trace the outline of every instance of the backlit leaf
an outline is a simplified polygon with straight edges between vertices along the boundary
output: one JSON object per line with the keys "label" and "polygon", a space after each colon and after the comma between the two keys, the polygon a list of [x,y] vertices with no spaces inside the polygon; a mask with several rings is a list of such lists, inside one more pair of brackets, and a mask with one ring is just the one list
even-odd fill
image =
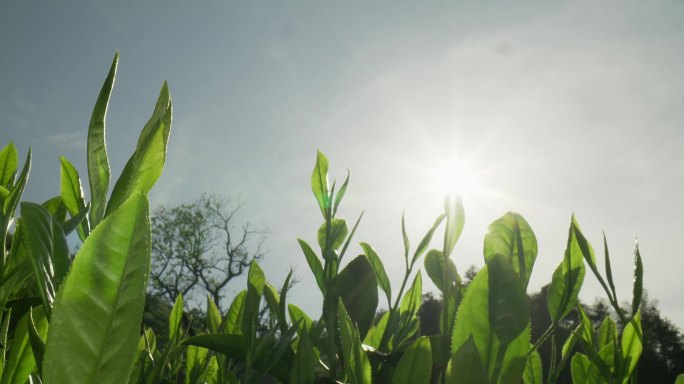
{"label": "backlit leaf", "polygon": [[111,214],[125,201],[132,195],[141,192],[147,194],[154,185],[162,172],[166,157],[166,152],[172,117],[172,104],[167,83],[164,82],[152,116],[144,127],[139,137],[135,151],[129,159],[115,184],[105,212],[105,217]]}
{"label": "backlit leaf", "polygon": [[386,273],[382,262],[374,249],[368,243],[362,242],[360,244],[368,260],[373,268],[375,272],[378,285],[385,293],[387,298],[388,303],[391,307],[391,285],[388,277]]}
{"label": "backlit leaf", "polygon": [[392,380],[392,384],[429,384],[432,371],[432,355],[429,338],[425,336],[419,338],[405,351],[396,368]]}
{"label": "backlit leaf", "polygon": [[[514,271],[519,275],[524,271],[523,277],[526,285],[529,280],[537,254],[537,242],[536,237],[530,226],[522,216],[516,213],[509,212],[489,225],[488,230],[484,240],[484,253],[485,261],[489,261],[493,257],[498,254],[504,255],[509,261],[513,267]],[[518,245],[522,243],[522,254],[521,252]]]}
{"label": "backlit leaf", "polygon": [[150,245],[149,208],[147,198],[141,194],[135,194],[97,227],[93,231],[79,251],[69,273],[61,286],[55,301],[43,366],[43,380],[44,384],[83,383],[112,384],[126,382],[135,360],[150,266]]}
{"label": "backlit leaf", "polygon": [[117,51],[114,57],[110,69],[101,89],[92,114],[88,130],[87,151],[87,159],[88,173],[90,185],[91,203],[91,208],[89,218],[93,228],[100,222],[104,213],[110,178],[110,170],[105,139],[105,124],[107,108],[113,87],[117,69],[119,56]]}
{"label": "backlit leaf", "polygon": [[329,208],[330,200],[328,185],[328,158],[319,150],[317,153],[317,157],[316,164],[313,171],[311,179],[311,184],[312,190],[320,208],[322,214],[324,218],[328,217],[326,213]]}

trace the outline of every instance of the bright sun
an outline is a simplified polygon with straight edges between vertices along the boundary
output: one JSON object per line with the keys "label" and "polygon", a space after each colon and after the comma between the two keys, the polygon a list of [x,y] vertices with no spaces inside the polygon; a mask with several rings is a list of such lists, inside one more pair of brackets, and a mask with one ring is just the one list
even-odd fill
{"label": "bright sun", "polygon": [[429,189],[435,193],[443,197],[447,195],[459,195],[467,200],[471,200],[481,194],[483,190],[481,175],[473,165],[468,162],[456,161],[443,161],[440,165],[427,171],[428,177]]}

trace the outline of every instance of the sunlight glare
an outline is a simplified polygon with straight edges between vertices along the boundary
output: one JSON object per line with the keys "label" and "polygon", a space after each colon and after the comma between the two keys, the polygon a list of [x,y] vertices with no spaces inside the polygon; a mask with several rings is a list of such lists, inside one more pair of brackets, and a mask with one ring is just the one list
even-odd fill
{"label": "sunlight glare", "polygon": [[458,161],[445,161],[435,168],[429,171],[429,177],[430,189],[436,194],[443,197],[449,195],[460,195],[463,199],[470,200],[477,197],[482,191],[482,182],[481,175],[473,165],[468,162]]}

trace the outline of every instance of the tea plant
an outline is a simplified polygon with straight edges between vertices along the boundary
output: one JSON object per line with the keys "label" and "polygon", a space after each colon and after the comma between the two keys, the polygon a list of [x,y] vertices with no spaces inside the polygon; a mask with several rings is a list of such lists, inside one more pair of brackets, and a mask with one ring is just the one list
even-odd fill
{"label": "tea plant", "polygon": [[[210,297],[207,301],[206,333],[193,334],[183,310],[183,296],[177,297],[170,318],[166,346],[157,345],[158,335],[140,326],[150,267],[150,237],[148,193],[160,175],[165,161],[172,109],[167,85],[163,85],[155,110],[142,131],[137,146],[108,197],[110,173],[104,137],[105,117],[118,63],[116,55],[101,91],[88,130],[87,161],[90,202],[86,202],[78,172],[68,160],[61,157],[60,194],[42,204],[19,202],[29,177],[31,151],[19,173],[18,153],[11,142],[0,151],[0,233],[2,249],[0,260],[0,383],[250,383],[273,382],[308,383],[557,383],[561,372],[570,370],[574,383],[633,383],[643,341],[640,319],[643,270],[639,248],[635,247],[634,283],[630,310],[620,309],[605,238],[603,274],[599,271],[594,251],[573,216],[570,220],[566,250],[551,278],[547,301],[551,325],[538,340],[531,340],[530,304],[526,289],[538,254],[535,234],[521,215],[509,212],[492,223],[484,240],[484,265],[466,287],[451,257],[465,224],[464,209],[459,198],[446,198],[443,211],[413,248],[402,217],[404,274],[398,290],[393,290],[380,256],[369,243],[359,243],[363,253],[348,261],[347,253],[363,214],[350,226],[336,214],[349,186],[349,174],[339,187],[328,179],[328,159],[319,151],[311,180],[312,190],[323,219],[317,234],[317,249],[300,238],[298,242],[323,298],[320,318],[314,319],[287,299],[291,273],[279,290],[269,283],[257,262],[250,263],[246,288],[235,296],[224,314]],[[607,317],[596,330],[577,299],[588,267],[598,280],[624,328],[619,331],[614,321]],[[420,311],[423,275],[416,267],[421,261],[427,276],[443,294],[439,335],[420,335]],[[580,322],[559,351],[553,349],[549,371],[543,373],[538,348],[550,340],[553,347],[561,324],[572,311],[579,312]],[[84,243],[72,261],[65,236],[75,231]],[[259,308],[265,302],[271,318],[267,329],[259,329]],[[377,321],[373,320],[381,299],[389,309]],[[440,236],[440,247],[431,248],[433,238]]]}

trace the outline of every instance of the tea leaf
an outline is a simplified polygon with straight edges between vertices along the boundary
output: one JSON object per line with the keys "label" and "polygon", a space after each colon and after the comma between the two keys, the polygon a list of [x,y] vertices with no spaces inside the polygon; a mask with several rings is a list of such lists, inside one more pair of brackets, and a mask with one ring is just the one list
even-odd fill
{"label": "tea leaf", "polygon": [[87,159],[88,173],[90,185],[91,203],[91,208],[89,218],[93,228],[100,222],[104,213],[109,186],[110,176],[110,169],[106,147],[105,134],[105,124],[106,114],[116,74],[119,56],[118,52],[116,52],[109,71],[104,83],[101,89],[92,114],[88,130],[87,151]]}
{"label": "tea leaf", "polygon": [[[521,276],[526,285],[530,278],[537,255],[537,242],[536,237],[530,226],[522,216],[516,213],[509,212],[489,225],[488,230],[484,240],[484,253],[485,261],[488,261],[497,254],[503,255],[508,259],[516,273]],[[522,247],[518,247],[521,243]]]}
{"label": "tea leaf", "polygon": [[472,334],[454,354],[450,362],[450,378],[449,383],[458,384],[490,384],[488,377],[487,370],[482,361],[475,343]]}
{"label": "tea leaf", "polygon": [[322,250],[330,249],[335,250],[339,249],[342,245],[348,233],[347,225],[345,220],[334,218],[330,223],[330,239],[327,238],[327,223],[322,224],[318,231],[318,242]]}
{"label": "tea leaf", "polygon": [[[500,363],[500,370],[499,381],[503,383],[518,380],[522,377],[526,363],[527,353],[530,347],[530,329],[529,325],[507,346],[501,344],[495,334],[490,323],[489,287],[489,265],[485,265],[472,280],[458,309],[457,320],[455,324],[452,337],[451,350],[453,356],[468,340],[471,335],[489,375],[493,375],[496,365]],[[500,362],[497,357],[504,356]],[[505,348],[503,352],[498,351]]]}
{"label": "tea leaf", "polygon": [[563,260],[554,272],[551,284],[547,296],[547,303],[550,316],[553,322],[557,322],[564,318],[577,304],[577,298],[583,282],[585,272],[582,252],[577,242],[576,233],[574,230],[574,217],[571,223],[566,249]]}
{"label": "tea leaf", "polygon": [[319,150],[317,153],[317,157],[316,164],[313,171],[311,179],[311,184],[312,190],[320,208],[322,214],[324,218],[328,218],[327,211],[329,208],[330,199],[328,185],[328,158]]}
{"label": "tea leaf", "polygon": [[444,205],[447,221],[444,239],[444,245],[443,252],[446,258],[450,256],[463,230],[465,219],[463,206],[460,196],[454,197],[450,196],[445,199]]}
{"label": "tea leaf", "polygon": [[634,255],[635,253],[634,262],[634,275],[633,290],[632,311],[632,315],[635,315],[638,311],[640,307],[642,299],[643,289],[643,265],[639,250],[638,243],[635,246]]}
{"label": "tea leaf", "polygon": [[539,352],[536,350],[527,357],[527,362],[523,376],[523,384],[544,384],[543,378],[542,361]]}
{"label": "tea leaf", "polygon": [[571,371],[573,383],[597,383],[604,382],[598,370],[584,354],[580,353],[576,353],[572,359],[571,366]]}
{"label": "tea leaf", "polygon": [[120,176],[115,184],[105,212],[105,217],[111,214],[125,201],[132,195],[139,192],[147,194],[155,184],[162,172],[166,157],[166,150],[171,126],[172,114],[172,104],[167,83],[164,82],[152,116],[144,127],[139,137],[136,149],[127,162]]}
{"label": "tea leaf", "polygon": [[406,232],[405,223],[405,215],[406,214],[402,213],[402,219],[401,225],[402,237],[404,249],[404,255],[407,268],[408,268],[408,257],[410,246],[410,244],[408,236]]}
{"label": "tea leaf", "polygon": [[[86,209],[87,211],[80,179],[77,171],[73,165],[64,157],[60,157],[60,194],[65,205],[71,216],[74,217],[85,214]],[[83,241],[89,235],[90,227],[87,220],[82,222],[78,227],[79,238]]]}
{"label": "tea leaf", "polygon": [[333,282],[336,295],[331,296],[328,300],[332,299],[337,301],[337,297],[341,298],[344,304],[346,310],[353,322],[357,324],[359,331],[360,338],[363,339],[372,325],[378,303],[378,297],[377,284],[374,270],[365,256],[361,255],[352,260],[338,275]]}
{"label": "tea leaf", "polygon": [[379,257],[375,251],[368,243],[362,242],[360,244],[368,260],[373,268],[375,272],[378,285],[386,295],[387,301],[391,309],[391,285],[388,277],[386,273],[382,262]]}
{"label": "tea leaf", "polygon": [[411,261],[412,266],[417,260],[427,249],[432,239],[434,233],[446,216],[446,215],[442,214],[436,219],[433,225],[423,237],[415,251]]}
{"label": "tea leaf", "polygon": [[217,306],[208,294],[207,297],[207,329],[212,333],[218,333],[220,328],[221,328],[222,320],[220,311]]}
{"label": "tea leaf", "polygon": [[265,285],[265,276],[263,271],[255,261],[252,261],[248,272],[247,281],[248,285],[247,292],[244,303],[244,307],[241,325],[242,334],[247,338],[248,349],[252,345],[256,335],[259,307],[264,289]]}
{"label": "tea leaf", "polygon": [[629,377],[634,370],[639,360],[643,348],[640,312],[639,310],[635,315],[632,321],[629,322],[624,328],[621,340],[622,352],[622,358],[626,363],[622,377],[625,378]]}
{"label": "tea leaf", "polygon": [[290,383],[313,384],[315,380],[315,369],[317,361],[310,342],[309,339],[308,332],[300,332],[300,336],[294,361],[290,375]]}
{"label": "tea leaf", "polygon": [[149,208],[147,198],[141,194],[135,194],[106,219],[94,230],[80,249],[69,273],[61,286],[56,299],[46,345],[43,380],[44,384],[75,383],[121,383],[127,380],[135,359],[150,264],[150,245]]}
{"label": "tea leaf", "polygon": [[301,336],[302,330],[306,330],[307,332],[311,332],[313,328],[314,324],[312,319],[300,308],[293,304],[288,304],[288,311],[290,318],[291,322],[295,324],[300,324],[298,330]]}
{"label": "tea leaf", "polygon": [[489,288],[489,321],[494,332],[497,336],[501,344],[506,346],[524,331],[530,321],[529,308],[529,300],[524,288],[509,261],[505,256],[498,254],[491,258],[487,264],[488,268]]}
{"label": "tea leaf", "polygon": [[[441,251],[434,249],[429,251],[424,260],[424,264],[426,272],[432,281],[439,290],[443,292],[445,289],[445,285],[443,281],[444,277],[444,265],[445,263],[443,255]],[[460,280],[457,272],[456,267],[451,259],[449,259],[449,266],[450,268],[448,273],[450,277],[450,283],[452,286]]]}
{"label": "tea leaf", "polygon": [[0,186],[1,186],[7,189],[11,189],[14,178],[18,165],[18,153],[13,143],[10,141],[0,152]]}
{"label": "tea leaf", "polygon": [[352,320],[345,309],[342,299],[338,300],[338,314],[339,328],[341,339],[341,346],[345,370],[347,374],[347,379],[353,384],[370,384],[372,383],[370,362],[367,357],[361,346],[358,328],[353,325]]}
{"label": "tea leaf", "polygon": [[603,236],[604,250],[604,260],[606,275],[607,280],[614,300],[617,301],[615,285],[614,284],[611,265],[610,260],[606,237],[604,232]]}
{"label": "tea leaf", "polygon": [[[9,355],[5,363],[0,381],[1,384],[24,384],[29,374],[37,369],[36,362],[31,347],[29,331],[29,311],[20,320],[16,327],[9,351]],[[41,306],[34,311],[36,330],[40,337],[45,338],[48,330],[48,321]]]}
{"label": "tea leaf", "polygon": [[175,342],[182,337],[182,327],[183,307],[184,307],[182,294],[179,294],[177,297],[169,317],[169,341]]}
{"label": "tea leaf", "polygon": [[349,169],[347,172],[347,176],[342,186],[335,197],[335,201],[332,214],[333,218],[336,214],[339,206],[346,192],[348,186],[350,175]]}
{"label": "tea leaf", "polygon": [[414,341],[411,345],[404,353],[397,366],[392,378],[392,384],[418,384],[420,383],[429,384],[432,371],[432,355],[429,337],[423,336]]}
{"label": "tea leaf", "polygon": [[22,202],[21,209],[26,247],[29,252],[31,264],[40,297],[45,307],[45,311],[50,314],[56,293],[70,266],[69,251],[66,239],[59,224],[46,209],[36,203]]}
{"label": "tea leaf", "polygon": [[325,277],[322,265],[318,257],[309,245],[303,239],[298,239],[301,248],[305,256],[307,262],[311,270],[314,275],[317,284],[322,293],[325,293],[326,288],[325,281]]}
{"label": "tea leaf", "polygon": [[[41,310],[44,308],[40,308],[37,312],[36,318],[39,322],[35,322],[33,317],[33,308],[29,308],[28,317],[28,334],[31,347],[38,372],[42,374],[42,363],[45,347],[45,339],[47,335],[47,323],[45,313]],[[38,326],[36,324],[40,325],[40,331]]]}
{"label": "tea leaf", "polygon": [[31,166],[32,151],[29,149],[27,157],[18,180],[16,182],[11,190],[9,195],[4,201],[2,209],[4,224],[6,229],[23,193],[29,174]]}
{"label": "tea leaf", "polygon": [[242,321],[244,309],[244,305],[247,293],[247,291],[243,290],[235,296],[225,316],[225,332],[228,334],[233,334],[242,335]]}

